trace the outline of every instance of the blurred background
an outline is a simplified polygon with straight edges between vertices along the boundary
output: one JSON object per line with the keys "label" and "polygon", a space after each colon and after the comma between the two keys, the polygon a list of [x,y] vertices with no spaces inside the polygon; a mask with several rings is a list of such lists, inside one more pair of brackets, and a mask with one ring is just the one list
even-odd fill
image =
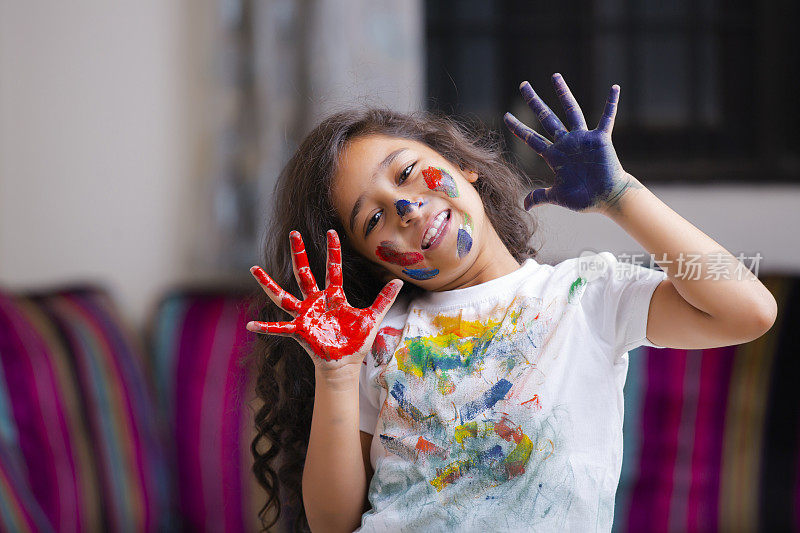
{"label": "blurred background", "polygon": [[[746,530],[771,524],[781,530],[800,524],[800,479],[796,352],[799,309],[784,307],[800,298],[800,184],[798,3],[775,0],[533,0],[138,0],[134,2],[0,0],[0,285],[10,300],[0,299],[0,357],[10,399],[0,398],[0,439],[18,439],[24,457],[6,471],[0,452],[0,478],[22,479],[44,437],[13,425],[28,416],[42,389],[20,384],[45,378],[40,370],[67,353],[63,369],[81,360],[143,360],[142,369],[120,371],[119,380],[87,378],[63,389],[81,400],[71,415],[87,450],[115,448],[99,438],[90,406],[108,404],[107,398],[86,391],[103,381],[114,391],[155,390],[160,431],[180,449],[153,444],[151,456],[191,457],[172,481],[157,481],[118,493],[115,501],[160,502],[152,487],[180,486],[172,524],[191,515],[207,530],[246,530],[264,496],[251,487],[247,448],[252,414],[241,415],[226,438],[220,421],[237,408],[214,403],[251,389],[230,381],[246,315],[239,305],[241,292],[196,292],[217,287],[256,288],[248,269],[259,262],[275,177],[305,134],[328,113],[353,105],[383,105],[403,111],[431,109],[482,122],[505,136],[511,156],[533,179],[551,180],[551,172],[528,147],[505,132],[501,116],[507,111],[540,128],[518,93],[519,82],[527,79],[558,115],[563,115],[549,80],[553,72],[562,72],[594,128],[612,83],[622,87],[613,141],[624,167],[676,211],[735,254],[762,257],[756,268],[783,306],[772,338],[745,347],[703,351],[645,350],[632,356],[626,393],[626,453],[618,502],[621,523],[632,530]],[[606,217],[542,205],[537,208],[539,261],[554,263],[589,250],[633,254],[645,251]],[[37,504],[59,531],[71,516],[65,490],[54,496],[42,478],[28,472],[33,497],[26,499],[23,483],[0,485],[0,503],[17,501],[33,517]],[[126,331],[132,348],[90,352],[78,332],[107,330],[74,325],[79,318],[105,316],[86,286],[108,293],[122,320],[97,321]],[[213,493],[220,487],[243,487],[254,504],[232,519],[223,510],[244,499],[239,492]],[[45,358],[28,368],[14,366],[41,344]],[[113,513],[92,515],[84,524],[114,527]],[[130,428],[145,428],[149,410],[130,415]],[[229,458],[200,480],[195,473],[224,455]],[[217,450],[191,450],[222,432]],[[116,485],[95,474],[102,499]],[[137,522],[129,516],[120,521],[155,530],[163,522]],[[187,394],[188,379],[206,396]],[[111,467],[88,466],[86,472],[113,472]],[[237,481],[215,483],[234,470]],[[19,488],[15,496],[4,496],[3,487]],[[178,429],[178,419],[195,427]]]}
{"label": "blurred background", "polygon": [[[178,281],[249,277],[248,267],[257,263],[274,178],[303,135],[327,113],[348,105],[381,104],[402,110],[435,109],[481,121],[505,134],[500,117],[507,110],[539,127],[516,90],[526,78],[555,110],[561,112],[549,81],[552,72],[562,72],[585,111],[589,124],[596,124],[610,84],[621,84],[621,102],[613,138],[623,165],[669,205],[733,252],[761,252],[764,271],[800,270],[800,250],[794,229],[800,225],[800,157],[798,153],[798,47],[793,45],[797,8],[787,2],[611,0],[529,1],[219,0],[58,3],[1,1],[0,18],[0,282],[14,288],[40,287],[84,278],[106,283],[132,321],[140,325],[160,294]],[[642,250],[605,218],[545,206],[538,209],[542,261],[558,261],[586,249],[634,252]],[[533,176],[550,180],[551,173],[525,145],[507,136],[509,145]]]}

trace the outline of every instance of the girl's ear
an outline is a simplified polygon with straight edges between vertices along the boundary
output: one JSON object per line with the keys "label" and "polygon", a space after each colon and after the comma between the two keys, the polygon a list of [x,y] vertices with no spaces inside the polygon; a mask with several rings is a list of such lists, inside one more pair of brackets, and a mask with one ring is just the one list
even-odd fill
{"label": "girl's ear", "polygon": [[471,170],[465,170],[464,166],[460,165],[459,166],[460,170],[461,170],[463,175],[468,182],[471,183],[475,183],[478,177],[477,173]]}

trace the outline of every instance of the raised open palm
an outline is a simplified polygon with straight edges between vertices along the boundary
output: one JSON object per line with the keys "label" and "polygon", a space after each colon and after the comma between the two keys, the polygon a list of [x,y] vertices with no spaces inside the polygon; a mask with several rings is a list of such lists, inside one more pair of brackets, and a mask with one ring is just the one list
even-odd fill
{"label": "raised open palm", "polygon": [[398,279],[389,282],[380,292],[372,306],[363,310],[348,305],[342,286],[341,249],[339,238],[335,230],[329,230],[327,234],[327,272],[325,289],[320,291],[309,266],[302,237],[299,232],[293,231],[290,236],[294,273],[304,298],[302,302],[285,291],[258,266],[251,267],[251,272],[273,302],[295,318],[288,322],[268,322],[252,321],[247,324],[247,329],[255,332],[293,337],[301,344],[317,363],[324,362],[360,363],[374,340],[378,326],[399,292],[403,282]]}
{"label": "raised open palm", "polygon": [[588,130],[582,111],[560,73],[553,74],[553,84],[564,109],[569,130],[535,92],[528,82],[520,84],[520,90],[527,103],[553,141],[549,140],[521,122],[509,112],[505,114],[504,121],[512,133],[524,141],[540,155],[555,173],[555,182],[552,187],[533,190],[525,199],[525,208],[529,209],[541,203],[551,203],[577,211],[604,211],[615,204],[627,189],[641,186],[632,176],[623,170],[612,143],[611,136],[615,118],[620,89],[618,85],[612,86],[601,118],[596,129]]}

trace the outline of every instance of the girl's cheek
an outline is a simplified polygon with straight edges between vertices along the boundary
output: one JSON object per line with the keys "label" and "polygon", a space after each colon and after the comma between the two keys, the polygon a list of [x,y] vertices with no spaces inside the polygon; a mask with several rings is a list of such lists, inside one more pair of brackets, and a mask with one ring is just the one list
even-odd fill
{"label": "girl's cheek", "polygon": [[460,259],[466,256],[470,252],[473,242],[473,230],[474,232],[472,221],[468,213],[463,213],[463,221],[459,227],[457,236],[456,253],[457,258]]}
{"label": "girl's cheek", "polygon": [[424,268],[420,269],[403,269],[402,272],[409,277],[416,280],[422,281],[431,279],[439,274],[439,269],[431,268]]}
{"label": "girl's cheek", "polygon": [[443,192],[448,196],[452,198],[458,198],[459,196],[457,185],[453,177],[445,170],[439,167],[428,167],[422,171],[423,176],[427,186],[430,190]]}
{"label": "girl's cheek", "polygon": [[421,252],[401,252],[394,242],[390,241],[382,241],[375,251],[376,256],[381,260],[388,263],[403,266],[410,266],[422,262],[424,258]]}
{"label": "girl's cheek", "polygon": [[[421,263],[424,259],[422,253],[418,252],[402,252],[393,241],[382,241],[375,251],[376,256],[382,261],[395,265],[406,267]],[[417,269],[403,268],[402,273],[411,278],[417,280],[422,281],[431,279],[439,274],[439,269],[431,268],[415,268]]]}

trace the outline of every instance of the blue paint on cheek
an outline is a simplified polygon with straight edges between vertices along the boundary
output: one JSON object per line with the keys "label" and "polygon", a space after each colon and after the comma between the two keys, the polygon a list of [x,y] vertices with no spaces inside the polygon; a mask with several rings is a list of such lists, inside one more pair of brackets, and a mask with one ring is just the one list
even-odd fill
{"label": "blue paint on cheek", "polygon": [[459,228],[457,236],[457,253],[459,258],[464,257],[470,251],[472,244],[472,238],[468,231],[464,229]]}
{"label": "blue paint on cheek", "polygon": [[403,269],[402,272],[408,276],[416,280],[428,280],[439,274],[439,269],[424,269]]}

